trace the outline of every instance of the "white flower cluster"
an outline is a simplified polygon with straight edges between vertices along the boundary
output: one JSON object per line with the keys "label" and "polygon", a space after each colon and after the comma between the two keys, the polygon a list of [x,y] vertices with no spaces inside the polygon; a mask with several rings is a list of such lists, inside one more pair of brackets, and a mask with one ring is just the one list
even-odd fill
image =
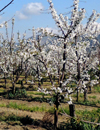
{"label": "white flower cluster", "polygon": [[56,94],[57,93],[62,93],[62,89],[59,87],[52,87],[52,90],[54,90]]}
{"label": "white flower cluster", "polygon": [[97,80],[94,80],[90,81],[90,86],[93,86],[99,83]]}
{"label": "white flower cluster", "polygon": [[39,91],[45,94],[51,94],[51,92],[49,91],[47,91],[46,87],[45,89],[43,88],[38,88],[37,92],[38,91]]}

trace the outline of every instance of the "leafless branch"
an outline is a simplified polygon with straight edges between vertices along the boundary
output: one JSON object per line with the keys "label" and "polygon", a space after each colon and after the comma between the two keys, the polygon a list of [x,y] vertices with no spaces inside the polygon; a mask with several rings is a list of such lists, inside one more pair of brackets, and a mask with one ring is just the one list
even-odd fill
{"label": "leafless branch", "polygon": [[11,4],[14,0],[13,0],[10,2],[0,10],[0,12],[1,12]]}

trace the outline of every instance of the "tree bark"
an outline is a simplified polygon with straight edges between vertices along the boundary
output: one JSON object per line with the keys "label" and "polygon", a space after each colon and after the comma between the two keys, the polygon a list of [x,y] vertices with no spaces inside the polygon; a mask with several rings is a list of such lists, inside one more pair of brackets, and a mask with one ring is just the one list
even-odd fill
{"label": "tree bark", "polygon": [[[74,104],[70,104],[69,107],[70,115],[71,117],[75,117],[75,105]],[[75,120],[74,118],[71,118],[71,121],[72,129],[74,129],[73,126],[73,122],[74,124]]]}
{"label": "tree bark", "polygon": [[87,88],[85,88],[84,91],[84,101],[88,100],[87,99]]}
{"label": "tree bark", "polygon": [[15,94],[15,85],[13,81],[12,84],[12,93]]}
{"label": "tree bark", "polygon": [[91,93],[91,86],[89,84],[89,93]]}
{"label": "tree bark", "polygon": [[13,71],[12,84],[12,93],[15,94],[15,88],[14,75],[14,68],[13,66]]}
{"label": "tree bark", "polygon": [[77,97],[76,102],[78,102],[79,98],[78,86],[77,89]]}
{"label": "tree bark", "polygon": [[74,104],[70,104],[69,106],[70,116],[74,117],[75,115],[75,105]]}
{"label": "tree bark", "polygon": [[4,76],[5,86],[6,89],[7,80],[6,79],[6,74],[4,72]]}
{"label": "tree bark", "polygon": [[[77,73],[77,79],[79,83],[80,80],[80,65],[79,61],[80,57],[78,56],[78,52],[76,50],[76,55],[78,59],[77,60],[77,71],[78,75]],[[78,102],[79,97],[79,93],[78,90],[79,86],[78,84],[77,91],[77,97],[76,101]],[[75,46],[77,43],[77,36],[75,36]]]}
{"label": "tree bark", "polygon": [[56,96],[55,106],[54,110],[55,108],[54,113],[54,130],[57,130],[58,122],[58,108],[59,104],[58,99],[58,93]]}

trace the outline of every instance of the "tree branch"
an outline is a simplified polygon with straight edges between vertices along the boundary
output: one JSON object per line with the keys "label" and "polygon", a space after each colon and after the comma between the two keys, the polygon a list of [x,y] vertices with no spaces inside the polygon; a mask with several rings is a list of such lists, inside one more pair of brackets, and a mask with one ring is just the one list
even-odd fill
{"label": "tree branch", "polygon": [[1,12],[11,4],[14,0],[13,0],[9,3],[4,7],[3,7],[0,11]]}

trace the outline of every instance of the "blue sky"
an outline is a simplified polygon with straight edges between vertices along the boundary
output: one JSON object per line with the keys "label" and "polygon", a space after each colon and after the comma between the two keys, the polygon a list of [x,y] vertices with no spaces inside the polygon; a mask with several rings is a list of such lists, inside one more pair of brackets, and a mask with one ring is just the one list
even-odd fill
{"label": "blue sky", "polygon": [[[52,18],[51,14],[48,13],[48,11],[46,11],[49,7],[47,0],[14,0],[14,2],[2,12],[1,11],[0,19],[0,23],[5,22],[3,21],[8,21],[10,19],[15,15],[15,22],[14,33],[17,34],[18,30],[22,35],[26,30],[27,36],[27,37],[31,36],[31,31],[27,30],[29,29],[32,29],[33,25],[35,28],[42,27],[47,27],[52,28],[56,30],[57,28],[53,19]],[[95,9],[99,14],[100,12],[100,1],[98,0],[81,0],[79,4],[80,9],[81,8],[85,8],[86,10],[86,15],[88,18],[91,14],[93,9]],[[72,8],[67,8],[73,5],[73,0],[52,0],[54,4],[55,9],[57,10],[58,14],[62,13],[66,13],[70,12]],[[0,9],[2,9],[6,4],[10,2],[10,0],[0,0]],[[9,21],[8,26],[9,31],[9,35],[10,37],[11,27],[11,21]],[[0,28],[0,33],[3,33],[5,36],[5,30],[3,27],[1,30]],[[96,22],[99,22],[100,24],[100,19]],[[41,9],[43,10],[45,11],[41,11]],[[3,15],[1,14],[4,13]],[[15,37],[16,39],[16,34]]]}

